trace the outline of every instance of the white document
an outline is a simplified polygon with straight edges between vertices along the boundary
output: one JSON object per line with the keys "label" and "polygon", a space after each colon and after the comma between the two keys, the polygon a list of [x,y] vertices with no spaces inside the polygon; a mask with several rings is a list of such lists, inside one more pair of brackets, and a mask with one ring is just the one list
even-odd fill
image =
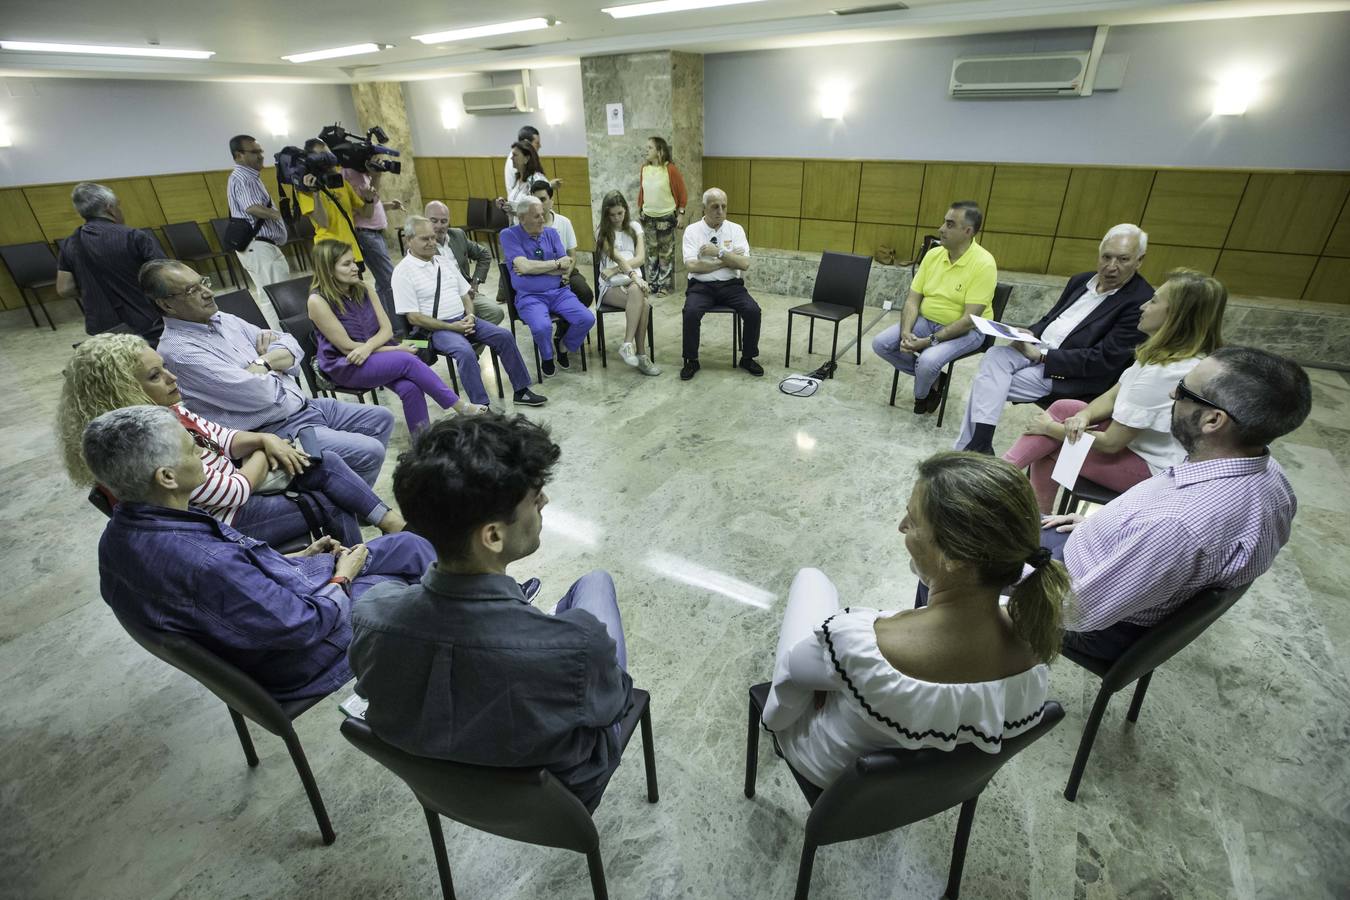
{"label": "white document", "polygon": [[1097,437],[1091,432],[1084,432],[1078,439],[1076,443],[1070,444],[1066,438],[1060,450],[1052,475],[1052,480],[1072,491],[1088,453]]}
{"label": "white document", "polygon": [[615,136],[622,136],[625,132],[624,128],[623,107],[623,103],[611,103],[606,105],[606,117],[607,121],[608,135]]}
{"label": "white document", "polygon": [[1018,328],[978,316],[972,315],[971,319],[976,329],[981,333],[995,337],[1024,342],[1035,345],[1047,345],[1044,341],[1025,329]]}

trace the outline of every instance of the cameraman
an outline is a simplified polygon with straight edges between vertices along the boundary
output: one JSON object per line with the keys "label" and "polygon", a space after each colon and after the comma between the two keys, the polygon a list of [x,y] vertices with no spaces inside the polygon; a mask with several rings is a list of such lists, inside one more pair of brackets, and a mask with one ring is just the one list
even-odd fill
{"label": "cameraman", "polygon": [[242,133],[229,139],[229,147],[235,166],[228,179],[227,194],[230,217],[248,220],[253,226],[262,220],[254,239],[245,250],[235,251],[243,267],[252,279],[257,292],[261,297],[264,286],[290,278],[290,267],[281,248],[287,241],[287,230],[282,215],[273,205],[271,196],[262,183],[260,175],[264,161],[264,152],[255,138]]}
{"label": "cameraman", "polygon": [[[306,174],[302,180],[306,190],[300,191],[297,197],[301,214],[309,216],[315,225],[315,244],[323,240],[336,240],[351,247],[355,260],[364,272],[365,267],[362,249],[357,239],[352,216],[366,206],[366,202],[345,180],[338,187],[322,188],[313,174]],[[306,155],[329,155],[332,160],[331,172],[340,172],[336,159],[322,140],[315,138],[306,141],[303,149]]]}
{"label": "cameraman", "polygon": [[389,257],[384,232],[388,224],[385,209],[400,210],[404,208],[400,200],[381,201],[378,189],[383,172],[375,167],[372,159],[363,171],[352,168],[343,168],[342,172],[346,185],[365,201],[365,207],[354,213],[355,237],[361,252],[356,256],[359,261],[362,257],[374,278],[378,295],[391,321],[395,321],[393,295],[391,285],[393,266]]}

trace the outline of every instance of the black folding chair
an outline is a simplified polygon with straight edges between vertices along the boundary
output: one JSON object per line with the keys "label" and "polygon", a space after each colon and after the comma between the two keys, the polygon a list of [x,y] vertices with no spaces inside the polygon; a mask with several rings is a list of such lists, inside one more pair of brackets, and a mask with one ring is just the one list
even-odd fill
{"label": "black folding chair", "polygon": [[197,263],[210,262],[217,277],[221,275],[218,261],[223,259],[225,264],[225,276],[221,276],[223,281],[226,276],[237,287],[244,287],[243,279],[236,275],[235,264],[236,260],[232,251],[218,251],[212,250],[197,222],[181,222],[163,225],[163,230],[174,256],[180,261]]}
{"label": "black folding chair", "polygon": [[308,271],[312,268],[310,257],[312,245],[316,234],[313,224],[307,216],[299,216],[293,221],[287,223],[288,237],[282,247],[283,255],[288,248],[292,251],[291,256],[297,268],[303,271]]}
{"label": "black folding chair", "polygon": [[[499,276],[505,288],[506,293],[509,325],[514,339],[516,335],[515,327],[517,322],[523,322],[518,313],[516,306],[516,293],[509,276],[506,262],[498,262]],[[531,332],[531,345],[533,350],[536,367],[536,382],[542,384],[544,379],[542,371],[542,358],[537,345],[533,340],[533,333]],[[588,355],[586,344],[582,344],[581,351],[582,371],[588,371]],[[565,321],[555,313],[550,313],[550,319],[556,329],[557,323]]]}
{"label": "black folding chair", "polygon": [[[624,308],[607,304],[601,298],[596,307],[596,321],[597,339],[602,368],[607,368],[607,357],[604,318],[606,314],[615,313],[625,313]],[[653,315],[649,313],[647,325],[647,343],[649,359],[655,363]],[[593,282],[598,296],[600,291],[600,276],[599,253],[598,249],[592,252],[593,274]]]}
{"label": "black folding chair", "polygon": [[499,263],[503,261],[499,246],[499,238],[500,232],[510,226],[510,216],[492,200],[480,198],[469,198],[465,230],[471,240],[477,240],[477,235],[486,235],[486,241],[494,258]]}
{"label": "black folding chair", "polygon": [[1113,490],[1080,475],[1075,482],[1073,489],[1062,488],[1057,514],[1077,513],[1085,503],[1105,505],[1119,496],[1120,492]]}
{"label": "black folding chair", "polygon": [[54,332],[55,326],[40,296],[40,288],[55,286],[57,271],[57,258],[47,243],[39,241],[0,247],[0,256],[19,290],[22,299],[35,327],[40,329],[40,323],[30,301],[30,291],[33,300],[42,311],[50,327]]}
{"label": "black folding chair", "polygon": [[309,276],[302,276],[264,286],[264,290],[273,306],[279,319],[286,319],[308,314],[308,298],[312,291],[313,278]]}
{"label": "black folding chair", "polygon": [[793,316],[799,315],[809,317],[808,353],[813,353],[814,323],[818,318],[833,322],[831,359],[835,358],[839,328],[843,320],[856,316],[857,321],[856,364],[861,365],[862,323],[866,289],[870,275],[871,257],[827,251],[822,254],[812,293],[812,302],[792,307],[788,312],[788,324],[785,348],[785,367],[790,365]]}
{"label": "black folding chair", "polygon": [[1104,714],[1112,696],[1137,681],[1126,719],[1131,724],[1136,722],[1154,671],[1193,641],[1240,599],[1251,585],[1246,584],[1227,589],[1213,588],[1202,591],[1143,635],[1115,661],[1103,660],[1064,646],[1062,656],[1101,677],[1101,685],[1086,722],[1064,795],[1070,802],[1074,801]]}
{"label": "black folding chair", "polygon": [[323,801],[292,721],[324,699],[324,695],[292,701],[279,702],[266,692],[254,679],[185,635],[154,630],[119,616],[118,620],[134,640],[153,655],[197,680],[226,704],[249,766],[256,767],[259,762],[245,720],[247,718],[283,740],[304,786],[325,845],[331,845],[336,838]]}
{"label": "black folding chair", "polygon": [[[453,900],[456,896],[439,816],[443,816],[481,831],[527,843],[575,851],[586,855],[594,898],[604,900],[608,897],[598,833],[591,815],[599,800],[589,809],[546,769],[489,768],[411,755],[381,740],[363,720],[348,717],[341,725],[342,734],[357,748],[393,772],[411,788],[424,810],[444,897]],[[626,748],[636,728],[641,725],[648,801],[655,804],[659,800],[648,693],[634,688],[634,704],[620,724],[620,746]]]}
{"label": "black folding chair", "polygon": [[311,392],[315,397],[326,396],[336,399],[338,393],[355,397],[359,403],[364,404],[366,394],[370,394],[375,405],[380,405],[378,388],[357,389],[340,386],[332,382],[315,364],[317,344],[314,334],[317,328],[306,314],[280,318],[280,324],[282,329],[295,337],[304,355],[301,361],[301,368]]}
{"label": "black folding chair", "polygon": [[[1041,712],[1041,722],[1018,736],[1004,739],[999,754],[989,754],[971,744],[960,745],[949,751],[927,748],[915,751],[897,749],[876,751],[862,755],[830,785],[822,790],[787,765],[812,810],[807,818],[795,898],[807,900],[815,853],[820,846],[877,835],[930,817],[959,804],[960,809],[945,898],[957,900],[977,799],[997,771],[1014,756],[1054,728],[1065,715],[1058,701],[1046,700]],[[754,798],[757,769],[759,729],[770,686],[769,682],[750,687],[745,786],[745,797]]]}
{"label": "black folding chair", "polygon": [[232,314],[261,329],[266,330],[271,328],[250,291],[242,288],[231,291],[216,294],[214,298],[217,306],[221,311]]}
{"label": "black folding chair", "polygon": [[[957,362],[968,357],[985,353],[993,345],[995,339],[991,336],[987,336],[978,348],[949,361],[939,380],[941,395],[936,426],[940,428],[943,422],[954,366]],[[1001,320],[1010,297],[1013,285],[998,283],[992,299],[993,317],[996,321]],[[894,407],[897,393],[899,369],[896,369],[893,378],[889,404]]]}

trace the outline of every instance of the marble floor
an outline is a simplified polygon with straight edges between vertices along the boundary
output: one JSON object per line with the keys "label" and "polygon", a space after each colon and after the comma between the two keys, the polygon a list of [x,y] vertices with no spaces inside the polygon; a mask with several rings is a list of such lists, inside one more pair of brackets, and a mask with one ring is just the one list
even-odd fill
{"label": "marble floor", "polygon": [[[590,568],[609,568],[619,586],[634,679],[651,692],[661,802],[646,804],[640,756],[630,752],[596,815],[613,898],[779,898],[791,895],[807,804],[763,745],[757,798],[742,796],[747,685],[767,677],[785,591],[797,567],[817,564],[835,579],[847,603],[897,609],[911,601],[914,585],[896,528],[918,459],[950,445],[975,365],[959,365],[945,427],[886,403],[891,371],[865,348],[861,368],[848,361],[814,399],[794,399],[777,392],[788,298],[765,294],[764,379],[729,369],[729,323],[716,316],[705,322],[702,372],[691,384],[678,381],[679,297],[667,298],[656,314],[659,378],[644,378],[612,356],[610,368],[565,372],[542,388],[552,402],[529,415],[550,424],[563,449],[541,550],[512,572],[540,576],[553,596]],[[0,797],[0,896],[30,898],[439,897],[424,820],[409,789],[341,739],[336,696],[296,722],[339,837],[324,848],[282,743],[254,727],[261,766],[247,769],[224,706],[192,680],[149,656],[123,633],[98,596],[94,547],[104,520],[64,478],[51,427],[63,363],[81,332],[72,310],[57,304],[58,332],[33,329],[22,311],[0,315],[0,563],[9,586],[0,600]],[[1108,710],[1077,804],[1060,795],[1097,682],[1067,661],[1054,666],[1052,693],[1068,710],[1062,725],[1000,772],[980,801],[961,896],[972,898],[1347,898],[1350,889],[1350,527],[1350,382],[1340,373],[1316,370],[1313,418],[1275,448],[1301,499],[1290,545],[1239,605],[1155,677],[1138,725],[1126,726],[1124,697]],[[888,835],[820,850],[813,885],[815,898],[932,898],[942,894],[955,822],[954,810]],[[505,899],[590,897],[583,858],[485,836],[447,821],[445,830],[460,897]],[[1030,409],[1016,409],[999,433],[1005,447]],[[801,332],[794,366],[813,369],[823,357],[806,358]],[[408,438],[400,424],[390,460]],[[390,497],[388,463],[379,490]]]}

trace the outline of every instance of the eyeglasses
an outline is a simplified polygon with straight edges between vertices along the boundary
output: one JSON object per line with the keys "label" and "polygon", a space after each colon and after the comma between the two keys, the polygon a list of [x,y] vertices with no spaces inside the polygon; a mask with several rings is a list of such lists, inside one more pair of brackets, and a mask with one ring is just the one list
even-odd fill
{"label": "eyeglasses", "polygon": [[1223,412],[1236,423],[1240,421],[1231,412],[1222,406],[1200,395],[1187,387],[1183,379],[1178,381],[1175,390],[1178,397],[1183,397],[1197,403]]}
{"label": "eyeglasses", "polygon": [[208,276],[201,279],[199,283],[192,285],[181,290],[164,295],[165,298],[195,294],[211,295],[213,284],[212,279]]}

